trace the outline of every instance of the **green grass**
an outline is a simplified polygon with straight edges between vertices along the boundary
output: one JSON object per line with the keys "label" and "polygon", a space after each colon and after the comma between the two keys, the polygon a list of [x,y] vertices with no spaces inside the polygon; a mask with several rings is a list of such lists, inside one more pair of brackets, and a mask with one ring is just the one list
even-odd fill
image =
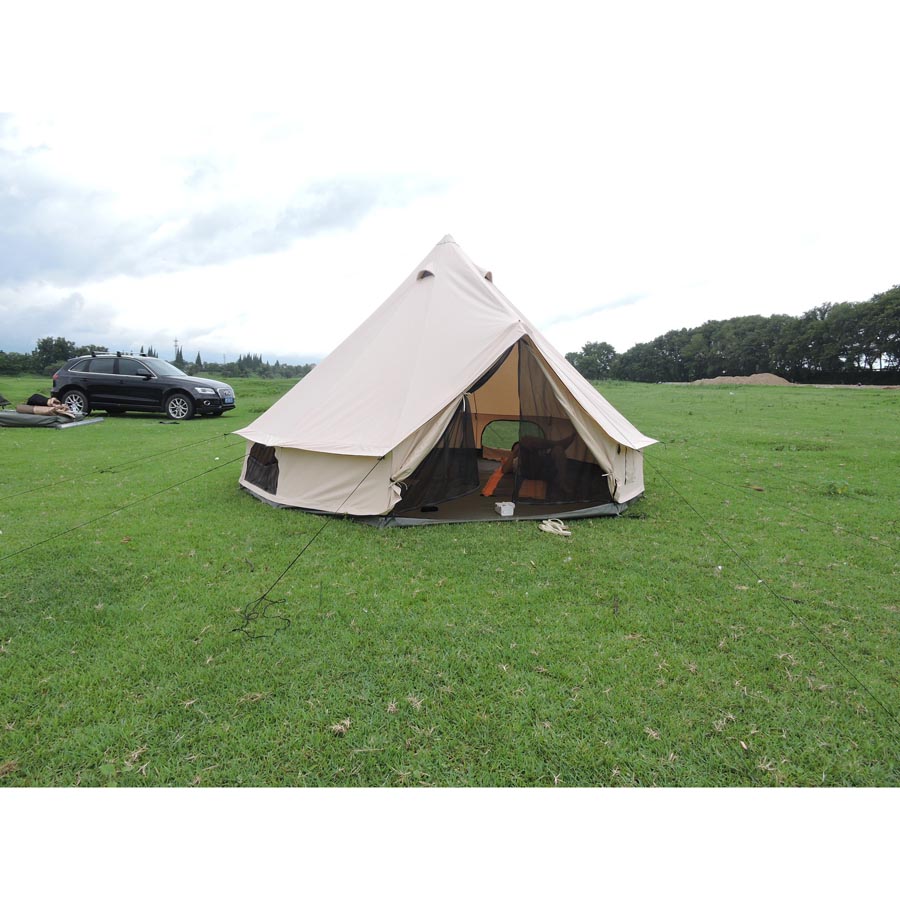
{"label": "green grass", "polygon": [[[244,441],[231,435],[290,387],[290,382],[241,380],[236,413],[174,425],[149,415],[130,415],[67,431],[0,428],[0,785],[511,785],[897,785],[900,733],[898,557],[900,505],[900,392],[771,387],[685,387],[610,383],[601,389],[639,428],[665,442],[646,452],[646,496],[620,518],[575,522],[570,539],[546,534],[533,523],[498,523],[384,530],[267,507],[236,486]],[[0,392],[14,402],[50,388],[45,379],[0,379]],[[310,547],[267,595],[274,603],[242,633],[242,611],[264,594],[312,538]]]}

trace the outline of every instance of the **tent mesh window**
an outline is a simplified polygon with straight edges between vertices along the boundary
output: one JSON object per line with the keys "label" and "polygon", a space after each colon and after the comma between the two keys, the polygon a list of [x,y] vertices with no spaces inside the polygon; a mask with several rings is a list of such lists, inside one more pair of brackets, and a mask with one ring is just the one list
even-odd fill
{"label": "tent mesh window", "polygon": [[253,443],[247,459],[245,478],[248,482],[271,494],[277,494],[279,471],[275,448],[259,443]]}
{"label": "tent mesh window", "polygon": [[403,495],[396,508],[397,512],[407,511],[441,503],[464,496],[479,489],[478,453],[476,449],[471,419],[466,402],[462,402],[438,443],[429,453],[411,476],[406,479]]}
{"label": "tent mesh window", "polygon": [[540,426],[536,423],[525,420],[513,419],[514,420],[494,419],[482,431],[482,447],[491,450],[510,451],[513,446],[525,435],[541,438],[545,437],[544,433]]}
{"label": "tent mesh window", "polygon": [[[524,340],[519,342],[518,367],[518,383],[520,416],[523,426],[520,431],[519,460],[516,470],[514,500],[568,503],[573,502],[599,504],[612,501],[606,476],[568,418],[535,357],[530,343]],[[543,434],[543,438],[533,438],[535,423]]]}

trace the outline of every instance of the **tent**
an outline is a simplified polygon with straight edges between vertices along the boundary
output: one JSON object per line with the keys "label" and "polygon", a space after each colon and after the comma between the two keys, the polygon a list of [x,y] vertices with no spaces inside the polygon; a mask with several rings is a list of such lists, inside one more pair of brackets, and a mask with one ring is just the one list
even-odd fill
{"label": "tent", "polygon": [[[235,432],[249,441],[239,484],[258,498],[275,505],[357,517],[392,525],[498,518],[497,501],[514,503],[512,518],[564,518],[617,514],[644,492],[642,449],[653,443],[613,408],[497,289],[490,272],[476,267],[449,234],[417,265],[395,292],[321,363],[253,423]],[[513,452],[520,456],[489,497],[483,495],[486,482]]]}

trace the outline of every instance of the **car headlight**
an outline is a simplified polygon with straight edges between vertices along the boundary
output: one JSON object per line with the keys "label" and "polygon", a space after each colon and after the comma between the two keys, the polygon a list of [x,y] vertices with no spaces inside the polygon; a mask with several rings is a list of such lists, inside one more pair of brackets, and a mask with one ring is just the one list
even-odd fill
{"label": "car headlight", "polygon": [[199,394],[213,395],[216,393],[214,389],[203,387],[197,387],[193,389]]}

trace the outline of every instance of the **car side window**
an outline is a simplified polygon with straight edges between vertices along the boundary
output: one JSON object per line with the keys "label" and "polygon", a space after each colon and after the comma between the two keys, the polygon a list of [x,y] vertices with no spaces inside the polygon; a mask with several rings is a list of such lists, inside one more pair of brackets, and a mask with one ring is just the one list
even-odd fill
{"label": "car side window", "polygon": [[82,360],[75,363],[70,367],[70,371],[80,372],[88,370],[88,365],[91,360]]}
{"label": "car side window", "polygon": [[139,376],[151,374],[147,368],[137,360],[123,358],[119,360],[119,375]]}
{"label": "car side window", "polygon": [[109,374],[113,374],[113,365],[114,361],[112,358],[98,357],[90,360],[89,371],[92,373]]}

